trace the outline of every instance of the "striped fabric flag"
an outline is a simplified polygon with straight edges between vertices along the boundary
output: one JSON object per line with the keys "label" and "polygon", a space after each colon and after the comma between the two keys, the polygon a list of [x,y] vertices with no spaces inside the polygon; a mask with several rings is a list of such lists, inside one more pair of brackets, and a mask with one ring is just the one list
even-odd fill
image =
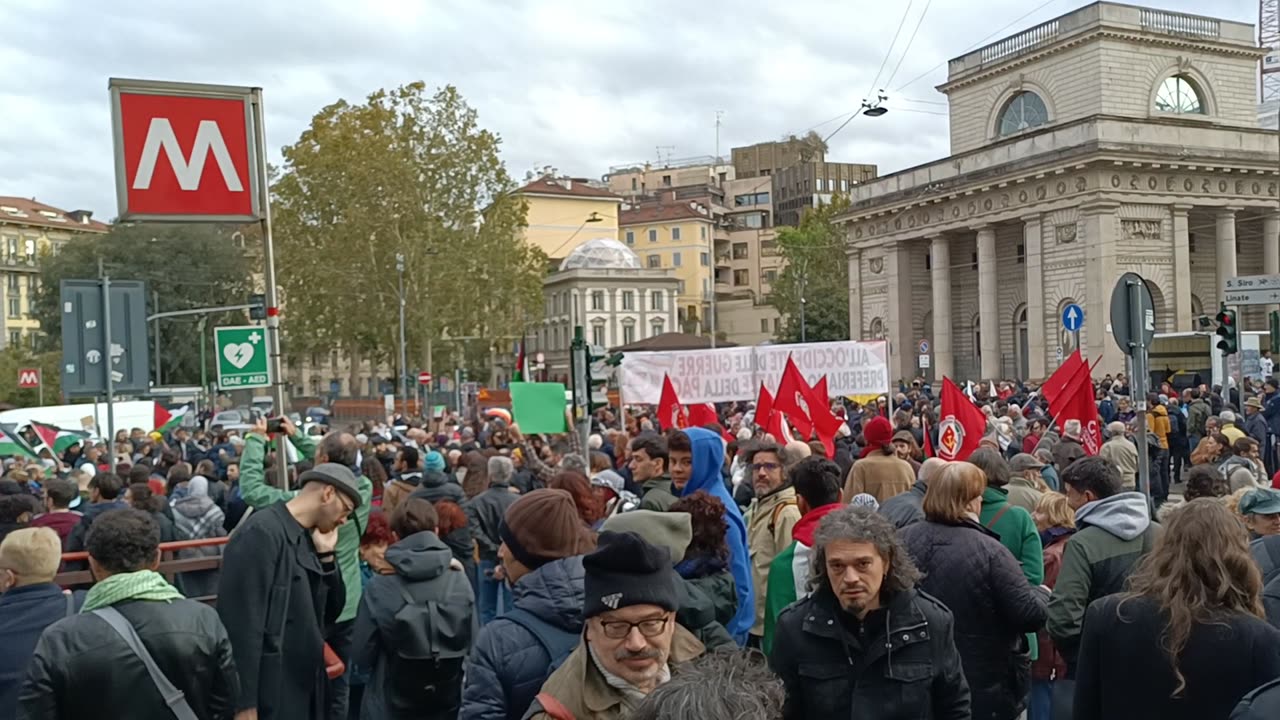
{"label": "striped fabric flag", "polygon": [[158,432],[164,435],[176,428],[180,423],[182,418],[189,410],[189,406],[185,406],[173,413],[170,412],[159,403],[155,403],[153,420],[154,428],[153,432]]}
{"label": "striped fabric flag", "polygon": [[39,455],[21,435],[14,431],[4,429],[0,429],[0,457],[22,457],[34,460],[40,460]]}
{"label": "striped fabric flag", "polygon": [[39,438],[42,444],[50,449],[56,456],[60,456],[70,447],[85,441],[88,437],[87,433],[79,431],[71,431],[52,425],[34,421],[29,424]]}

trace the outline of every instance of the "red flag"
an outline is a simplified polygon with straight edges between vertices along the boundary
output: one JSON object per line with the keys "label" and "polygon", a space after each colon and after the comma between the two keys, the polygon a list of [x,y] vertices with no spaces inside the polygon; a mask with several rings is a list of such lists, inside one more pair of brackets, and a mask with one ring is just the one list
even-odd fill
{"label": "red flag", "polygon": [[1046,379],[1041,388],[1041,392],[1049,404],[1052,411],[1074,377],[1081,367],[1088,367],[1080,352],[1077,348],[1050,377]]}
{"label": "red flag", "polygon": [[763,427],[766,433],[773,436],[775,442],[784,445],[790,442],[794,439],[787,424],[782,412],[777,410],[773,410]]}
{"label": "red flag", "polygon": [[922,418],[922,427],[923,431],[924,447],[923,449],[925,458],[935,457],[928,425],[926,419]]}
{"label": "red flag", "polygon": [[948,378],[944,378],[941,396],[941,404],[937,456],[948,461],[963,461],[978,448],[986,429],[987,422],[985,414]]}
{"label": "red flag", "polygon": [[843,422],[830,411],[830,398],[827,392],[827,382],[825,374],[819,380],[810,390],[807,397],[807,402],[818,438],[822,442],[828,459],[834,459],[835,449],[834,441],[837,433]]}
{"label": "red flag", "polygon": [[1050,402],[1050,410],[1057,419],[1059,426],[1064,427],[1067,420],[1079,420],[1082,430],[1079,440],[1087,454],[1096,455],[1100,450],[1102,442],[1100,425],[1089,364],[1083,361],[1078,364],[1074,373],[1065,383],[1062,388]]}
{"label": "red flag", "polygon": [[811,436],[813,429],[813,421],[810,414],[811,410],[805,407],[811,394],[811,390],[792,359],[789,355],[774,401],[773,410],[785,413],[800,435],[806,439]]}
{"label": "red flag", "polygon": [[664,380],[658,407],[658,417],[659,427],[664,430],[675,428],[682,429],[688,426],[688,418],[683,408],[680,404],[678,397],[669,376],[664,374]]}
{"label": "red flag", "polygon": [[713,424],[719,425],[719,417],[713,405],[709,403],[689,405],[687,411],[688,425],[694,427],[702,427],[706,425]]}
{"label": "red flag", "polygon": [[773,396],[768,392],[763,383],[761,383],[757,402],[754,415],[755,423],[762,428],[766,425],[773,410]]}

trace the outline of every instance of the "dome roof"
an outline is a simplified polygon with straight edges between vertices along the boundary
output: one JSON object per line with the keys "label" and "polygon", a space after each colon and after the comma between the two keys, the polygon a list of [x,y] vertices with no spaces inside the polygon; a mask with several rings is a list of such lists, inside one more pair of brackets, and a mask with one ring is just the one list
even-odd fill
{"label": "dome roof", "polygon": [[571,252],[561,264],[560,270],[581,269],[641,269],[642,265],[638,256],[624,244],[611,238],[596,238],[586,242]]}

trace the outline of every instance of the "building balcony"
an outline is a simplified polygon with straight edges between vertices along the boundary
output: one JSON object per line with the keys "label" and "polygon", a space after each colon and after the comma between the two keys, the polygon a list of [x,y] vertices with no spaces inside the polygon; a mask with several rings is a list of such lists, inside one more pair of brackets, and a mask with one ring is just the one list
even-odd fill
{"label": "building balcony", "polygon": [[715,265],[717,273],[721,270],[731,270],[731,259],[728,253],[716,254],[716,261]]}

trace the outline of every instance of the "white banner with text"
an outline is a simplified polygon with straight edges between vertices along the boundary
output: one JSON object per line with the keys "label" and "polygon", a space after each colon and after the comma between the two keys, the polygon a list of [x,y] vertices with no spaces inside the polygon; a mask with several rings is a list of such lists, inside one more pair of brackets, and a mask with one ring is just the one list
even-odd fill
{"label": "white banner with text", "polygon": [[620,393],[622,402],[628,404],[658,404],[665,374],[669,376],[682,404],[756,400],[762,382],[771,394],[776,391],[788,357],[792,357],[808,383],[812,385],[825,375],[830,396],[861,396],[886,394],[889,388],[888,351],[886,341],[838,341],[817,343],[751,346],[687,351],[625,353],[621,365]]}

